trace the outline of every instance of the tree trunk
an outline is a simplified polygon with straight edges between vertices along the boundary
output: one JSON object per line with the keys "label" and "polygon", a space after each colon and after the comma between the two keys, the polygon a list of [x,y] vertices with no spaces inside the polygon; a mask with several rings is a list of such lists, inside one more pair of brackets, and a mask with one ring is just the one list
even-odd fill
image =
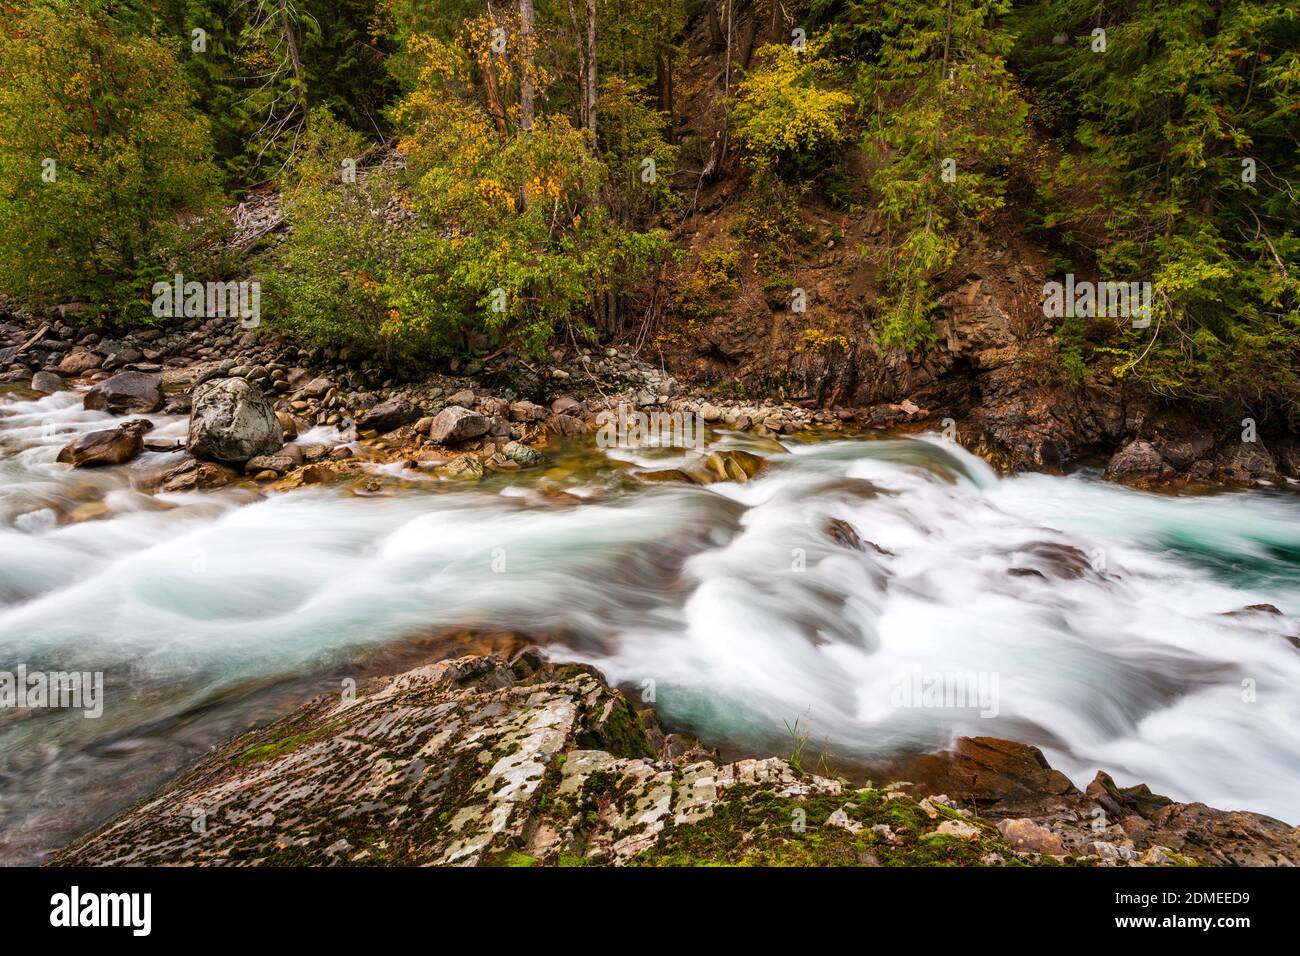
{"label": "tree trunk", "polygon": [[533,59],[534,43],[534,9],[532,0],[519,0],[521,49],[520,80],[520,126],[525,136],[531,136],[534,116]]}
{"label": "tree trunk", "polygon": [[587,0],[587,53],[586,57],[587,79],[587,127],[590,133],[593,149],[595,148],[597,124],[597,33],[596,0]]}
{"label": "tree trunk", "polygon": [[568,9],[573,30],[578,61],[577,68],[577,77],[579,90],[578,97],[578,127],[585,130],[588,126],[587,57],[586,41],[583,28],[578,21],[574,7],[573,0],[568,0]]}
{"label": "tree trunk", "polygon": [[755,48],[759,24],[758,10],[751,10],[749,20],[742,38],[740,63],[743,69],[748,70],[750,66],[753,52]]}
{"label": "tree trunk", "polygon": [[673,110],[674,102],[672,46],[664,45],[657,53],[656,62],[658,102],[658,108],[666,117],[665,141],[672,143],[674,138],[674,129]]}
{"label": "tree trunk", "polygon": [[710,0],[706,13],[706,18],[709,30],[711,42],[715,50],[722,50],[726,44],[722,22],[721,7],[726,0]]}
{"label": "tree trunk", "polygon": [[302,77],[302,63],[295,36],[291,17],[286,0],[278,0],[278,7],[287,50],[294,77],[293,83],[295,91],[303,110],[303,122],[306,122],[306,92]]}

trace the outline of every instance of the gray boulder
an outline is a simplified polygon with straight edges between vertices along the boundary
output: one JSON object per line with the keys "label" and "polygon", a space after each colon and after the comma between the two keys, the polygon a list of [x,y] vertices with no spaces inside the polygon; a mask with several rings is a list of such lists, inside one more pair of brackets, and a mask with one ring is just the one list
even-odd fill
{"label": "gray boulder", "polygon": [[65,389],[65,384],[63,379],[58,373],[47,370],[42,370],[35,373],[31,382],[31,388],[35,391],[51,394]]}
{"label": "gray boulder", "polygon": [[372,429],[382,433],[390,431],[415,421],[421,417],[420,410],[407,401],[394,398],[375,406],[363,413],[357,421],[357,427],[363,430]]}
{"label": "gray boulder", "polygon": [[283,444],[281,426],[274,412],[257,386],[238,378],[216,379],[198,390],[193,400],[187,447],[195,457],[221,462],[242,463],[259,455],[269,455],[279,450]]}
{"label": "gray boulder", "polygon": [[484,436],[491,428],[491,419],[461,406],[453,405],[445,408],[436,416],[430,426],[429,436],[432,441],[439,444],[453,444]]}
{"label": "gray boulder", "polygon": [[115,414],[148,414],[159,410],[163,405],[165,396],[162,389],[160,376],[134,371],[125,371],[114,375],[90,389],[86,394],[83,403],[85,409],[106,411]]}

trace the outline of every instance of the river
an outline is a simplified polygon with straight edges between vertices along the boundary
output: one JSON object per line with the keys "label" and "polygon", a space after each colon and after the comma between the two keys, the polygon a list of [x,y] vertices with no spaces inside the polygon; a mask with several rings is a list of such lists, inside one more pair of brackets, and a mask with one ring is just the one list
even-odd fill
{"label": "river", "polygon": [[[958,735],[1000,736],[1035,744],[1081,787],[1104,768],[1123,786],[1142,781],[1171,797],[1300,820],[1300,495],[1279,490],[1172,496],[1105,484],[1095,472],[999,477],[981,460],[935,436],[837,438],[777,444],[740,435],[715,434],[718,447],[746,448],[769,460],[767,472],[746,484],[643,483],[637,469],[671,467],[683,453],[673,449],[598,449],[590,438],[552,451],[550,466],[464,485],[375,464],[376,492],[345,483],[263,495],[249,488],[153,496],[137,488],[181,454],[148,453],[117,469],[70,471],[53,459],[73,435],[114,421],[67,392],[41,398],[13,389],[0,398],[0,670],[103,672],[103,716],[55,708],[0,710],[0,863],[32,862],[146,793],[219,741],[283,713],[310,694],[437,655],[476,648],[447,634],[520,632],[544,642],[551,657],[589,662],[633,695],[650,699],[666,722],[734,752],[785,753],[806,733],[808,755],[857,766],[942,747]],[[152,437],[185,435],[185,419],[158,415]],[[311,440],[337,441],[335,432],[318,428]]]}

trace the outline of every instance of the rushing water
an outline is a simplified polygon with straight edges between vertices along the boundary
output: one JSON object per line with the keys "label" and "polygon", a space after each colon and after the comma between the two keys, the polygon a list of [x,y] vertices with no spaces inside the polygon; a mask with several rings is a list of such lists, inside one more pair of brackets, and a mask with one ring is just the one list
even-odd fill
{"label": "rushing water", "polygon": [[[634,694],[649,693],[666,721],[736,750],[780,752],[796,719],[812,753],[863,764],[944,746],[959,734],[1003,736],[1036,744],[1081,786],[1100,768],[1174,797],[1300,819],[1300,496],[1275,491],[1175,497],[1124,490],[1087,475],[997,477],[982,461],[939,439],[837,440],[780,447],[722,435],[721,444],[758,450],[772,467],[749,484],[644,484],[631,477],[638,467],[670,467],[677,452],[657,449],[598,452],[590,442],[557,455],[554,466],[466,486],[373,466],[389,493],[362,497],[345,484],[261,496],[247,489],[151,496],[132,487],[180,457],[149,452],[124,468],[71,472],[53,459],[72,434],[112,422],[67,393],[34,400],[11,394],[0,408],[0,669],[104,671],[106,708],[98,720],[67,710],[0,711],[0,862],[33,861],[145,792],[218,741],[267,719],[340,680],[454,651],[437,637],[453,628],[522,632],[545,641],[553,658],[587,660]],[[967,681],[991,696],[939,707],[919,689],[942,677],[944,690]],[[183,436],[184,420],[159,416],[153,436]],[[833,518],[850,525],[863,545],[836,539],[825,530]],[[1268,602],[1284,613],[1241,610]]]}

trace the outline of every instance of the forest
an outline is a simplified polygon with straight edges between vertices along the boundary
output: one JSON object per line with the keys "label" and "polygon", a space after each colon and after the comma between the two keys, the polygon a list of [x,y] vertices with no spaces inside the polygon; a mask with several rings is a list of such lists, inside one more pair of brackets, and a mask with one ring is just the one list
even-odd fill
{"label": "forest", "polygon": [[[1151,284],[1153,322],[1140,328],[1063,315],[1053,330],[1053,376],[1077,384],[1098,373],[1126,378],[1168,401],[1225,403],[1294,422],[1299,364],[1300,17],[1285,0],[1027,0],[956,0],[928,5],[882,0],[228,0],[5,0],[0,30],[0,291],[25,311],[88,302],[106,324],[152,323],[148,289],[178,273],[216,279],[254,276],[265,285],[267,320],[289,335],[419,364],[510,347],[537,354],[556,341],[653,340],[655,331],[713,314],[752,255],[765,289],[792,288],[791,271],[810,241],[809,210],[879,223],[879,242],[857,252],[875,265],[864,334],[881,352],[918,353],[935,344],[933,317],[960,248],[984,230],[1009,228],[1047,259],[1048,275]],[[683,241],[703,189],[722,181],[740,210],[729,243],[697,251]],[[230,244],[228,206],[274,190],[289,228],[283,241]],[[817,327],[807,312],[806,340],[832,348],[844,334]]]}

